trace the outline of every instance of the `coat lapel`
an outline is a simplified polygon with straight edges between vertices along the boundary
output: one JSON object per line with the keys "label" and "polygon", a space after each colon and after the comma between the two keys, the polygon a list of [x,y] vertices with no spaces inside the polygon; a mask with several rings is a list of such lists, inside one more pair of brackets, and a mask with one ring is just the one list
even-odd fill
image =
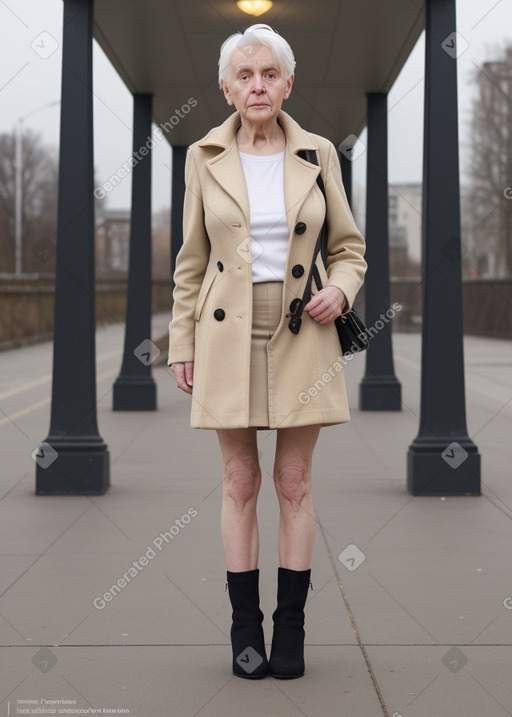
{"label": "coat lapel", "polygon": [[[284,172],[284,191],[288,225],[291,232],[295,225],[297,215],[304,200],[315,183],[320,168],[297,156],[301,149],[318,149],[318,145],[310,134],[306,132],[287,114],[281,111],[278,116],[278,121],[286,135],[286,146]],[[220,152],[205,163],[214,180],[239,204],[247,224],[250,227],[250,211],[243,169],[236,143],[236,131],[240,123],[240,114],[236,111],[220,126],[212,129],[208,135],[197,144],[202,147],[218,147]]]}

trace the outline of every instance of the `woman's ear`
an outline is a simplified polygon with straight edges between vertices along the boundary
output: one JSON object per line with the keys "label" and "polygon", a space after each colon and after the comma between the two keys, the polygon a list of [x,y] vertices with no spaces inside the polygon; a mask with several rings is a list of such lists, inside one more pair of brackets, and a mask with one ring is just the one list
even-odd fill
{"label": "woman's ear", "polygon": [[221,87],[225,97],[228,104],[228,105],[232,105],[234,103],[233,102],[229,88],[225,80],[221,79]]}
{"label": "woman's ear", "polygon": [[294,76],[293,74],[288,77],[288,78],[286,82],[286,87],[284,95],[284,99],[288,99],[290,95],[294,80]]}

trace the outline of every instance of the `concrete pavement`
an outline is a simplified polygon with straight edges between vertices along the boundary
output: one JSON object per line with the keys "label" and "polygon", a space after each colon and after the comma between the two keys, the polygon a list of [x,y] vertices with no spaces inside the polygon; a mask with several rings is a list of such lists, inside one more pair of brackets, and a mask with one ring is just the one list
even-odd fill
{"label": "concrete pavement", "polygon": [[[242,680],[230,674],[230,618],[220,526],[220,456],[215,432],[189,429],[189,398],[177,389],[165,363],[154,367],[159,410],[155,412],[112,412],[112,386],[121,365],[123,327],[117,324],[97,331],[98,417],[101,435],[110,449],[112,486],[105,496],[73,497],[34,496],[35,466],[30,454],[48,433],[52,344],[44,343],[0,354],[0,432],[3,458],[0,485],[0,658],[1,662],[0,715],[29,714],[128,714],[132,717],[307,716],[471,717],[512,715],[512,572],[509,565],[512,536],[512,371],[512,342],[465,337],[468,431],[482,454],[482,495],[478,497],[413,497],[406,491],[406,451],[418,429],[420,336],[411,334],[394,334],[396,372],[402,383],[404,407],[400,413],[362,413],[357,408],[357,393],[365,359],[357,356],[346,369],[353,422],[322,430],[315,456],[314,477],[317,530],[312,566],[312,586],[306,609],[306,675],[298,680]],[[277,575],[277,504],[271,478],[275,432],[260,431],[259,440],[264,479],[259,501],[261,594],[266,638],[270,643]],[[153,318],[153,337],[165,336],[169,316],[159,315]]]}

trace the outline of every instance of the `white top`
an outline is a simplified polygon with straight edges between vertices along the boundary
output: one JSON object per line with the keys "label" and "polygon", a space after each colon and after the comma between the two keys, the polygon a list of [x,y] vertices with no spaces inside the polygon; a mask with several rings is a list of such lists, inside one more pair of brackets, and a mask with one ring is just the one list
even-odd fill
{"label": "white top", "polygon": [[288,245],[289,234],[284,193],[284,160],[285,150],[279,153],[270,155],[256,155],[239,152],[244,170],[250,208],[250,242],[253,282],[283,281]]}

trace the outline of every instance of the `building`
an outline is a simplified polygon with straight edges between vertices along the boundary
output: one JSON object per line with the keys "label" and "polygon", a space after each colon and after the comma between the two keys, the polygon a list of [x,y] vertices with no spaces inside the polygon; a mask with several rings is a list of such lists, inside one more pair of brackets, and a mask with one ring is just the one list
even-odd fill
{"label": "building", "polygon": [[123,209],[119,210],[111,209],[105,209],[99,217],[96,225],[95,258],[96,270],[98,274],[113,273],[121,273],[126,274],[128,270],[130,219],[130,211]]}
{"label": "building", "polygon": [[389,238],[390,260],[390,277],[402,277],[420,274],[421,254],[422,208],[422,185],[418,183],[395,183],[389,185]]}

